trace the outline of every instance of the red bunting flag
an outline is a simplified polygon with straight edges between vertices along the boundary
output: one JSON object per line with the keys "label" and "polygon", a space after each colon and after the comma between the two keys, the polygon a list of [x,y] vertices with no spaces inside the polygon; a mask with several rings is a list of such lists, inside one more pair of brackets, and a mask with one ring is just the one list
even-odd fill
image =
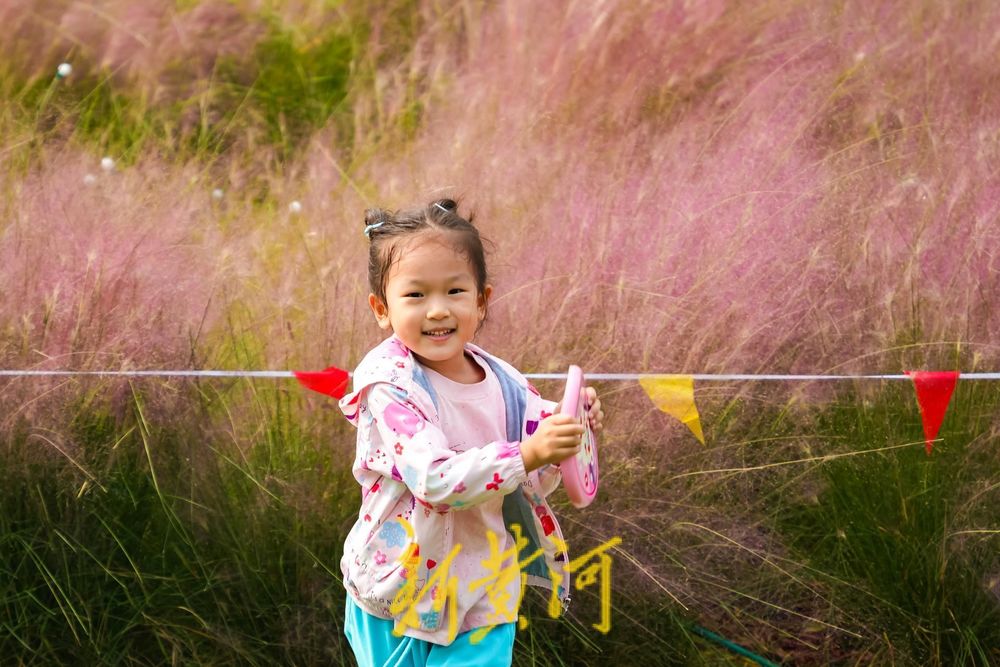
{"label": "red bunting flag", "polygon": [[940,372],[918,371],[906,371],[913,381],[921,414],[925,436],[925,452],[930,455],[933,441],[937,435],[959,376],[958,371]]}
{"label": "red bunting flag", "polygon": [[332,366],[318,372],[292,371],[295,377],[305,388],[339,399],[345,395],[349,380],[349,375],[347,371]]}

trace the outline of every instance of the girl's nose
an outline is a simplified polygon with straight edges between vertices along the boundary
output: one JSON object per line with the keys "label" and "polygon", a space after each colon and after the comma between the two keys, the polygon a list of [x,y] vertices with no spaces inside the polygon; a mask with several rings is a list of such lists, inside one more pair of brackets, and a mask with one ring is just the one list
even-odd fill
{"label": "girl's nose", "polygon": [[428,319],[441,319],[447,317],[450,313],[446,303],[440,300],[435,299],[430,302],[428,306],[427,315]]}

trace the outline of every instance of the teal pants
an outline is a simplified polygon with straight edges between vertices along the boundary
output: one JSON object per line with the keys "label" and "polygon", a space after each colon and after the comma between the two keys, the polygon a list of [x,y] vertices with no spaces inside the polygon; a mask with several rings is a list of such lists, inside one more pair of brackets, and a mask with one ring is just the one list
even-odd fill
{"label": "teal pants", "polygon": [[475,645],[471,643],[472,630],[458,634],[452,644],[444,646],[406,636],[398,637],[392,634],[394,622],[363,612],[348,594],[345,615],[345,632],[360,667],[457,667],[498,666],[511,664],[515,633],[515,623],[499,625],[489,632],[484,639]]}

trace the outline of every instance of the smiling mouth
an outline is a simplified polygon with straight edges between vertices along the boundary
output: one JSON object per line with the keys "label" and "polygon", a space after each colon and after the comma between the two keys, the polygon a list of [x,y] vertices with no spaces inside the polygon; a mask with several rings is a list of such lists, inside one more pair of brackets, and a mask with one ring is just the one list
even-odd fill
{"label": "smiling mouth", "polygon": [[424,336],[425,335],[433,337],[441,337],[449,335],[455,332],[455,329],[439,329],[435,330],[422,332]]}

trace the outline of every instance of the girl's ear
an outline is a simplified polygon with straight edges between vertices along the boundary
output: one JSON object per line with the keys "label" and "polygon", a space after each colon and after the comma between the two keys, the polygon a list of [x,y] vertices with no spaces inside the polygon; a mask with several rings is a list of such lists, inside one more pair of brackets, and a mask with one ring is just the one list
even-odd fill
{"label": "girl's ear", "polygon": [[391,330],[391,325],[386,304],[381,301],[375,294],[369,294],[368,302],[380,328],[384,330]]}
{"label": "girl's ear", "polygon": [[477,305],[481,319],[485,314],[487,305],[492,295],[492,286],[488,284],[484,288],[482,294],[478,295],[477,300]]}

